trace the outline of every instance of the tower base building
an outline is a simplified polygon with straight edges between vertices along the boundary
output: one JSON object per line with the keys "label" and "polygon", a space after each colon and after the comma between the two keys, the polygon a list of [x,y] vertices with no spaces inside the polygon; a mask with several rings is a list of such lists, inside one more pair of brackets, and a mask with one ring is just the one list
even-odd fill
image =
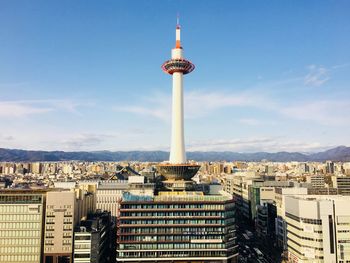
{"label": "tower base building", "polygon": [[117,262],[127,262],[131,263],[142,262],[173,263],[177,262],[225,263],[232,263],[237,262],[238,253],[235,232],[234,203],[231,196],[215,195],[205,195],[201,192],[159,192],[158,196],[148,196],[125,194],[121,203],[120,216],[118,221],[117,238]]}

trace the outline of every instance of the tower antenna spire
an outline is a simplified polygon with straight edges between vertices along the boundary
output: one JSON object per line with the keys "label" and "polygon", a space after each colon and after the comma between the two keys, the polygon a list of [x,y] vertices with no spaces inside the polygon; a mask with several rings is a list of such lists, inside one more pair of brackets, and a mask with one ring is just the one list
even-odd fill
{"label": "tower antenna spire", "polygon": [[181,30],[179,22],[179,13],[177,14],[177,18],[176,33],[176,44],[175,48],[181,48],[180,35],[181,33],[180,32]]}

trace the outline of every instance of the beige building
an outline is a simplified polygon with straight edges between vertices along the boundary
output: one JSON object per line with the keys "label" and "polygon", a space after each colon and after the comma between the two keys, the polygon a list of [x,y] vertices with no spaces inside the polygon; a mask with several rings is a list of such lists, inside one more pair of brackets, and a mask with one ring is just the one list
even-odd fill
{"label": "beige building", "polygon": [[43,228],[45,204],[45,191],[21,190],[0,190],[0,262],[5,263],[40,263],[41,262]]}
{"label": "beige building", "polygon": [[100,181],[97,188],[96,195],[96,209],[99,209],[103,211],[110,211],[113,220],[114,222],[119,213],[120,202],[121,202],[123,192],[127,189],[128,189],[128,181],[124,180],[114,180],[116,181],[110,180],[112,181]]}
{"label": "beige building", "polygon": [[70,191],[62,191],[58,192],[48,192],[47,195],[46,209],[45,224],[44,249],[44,263],[56,263],[61,262],[68,263],[72,262],[72,250],[73,240],[74,222],[75,200],[75,193]]}
{"label": "beige building", "polygon": [[35,162],[31,164],[31,173],[34,174],[40,174],[41,172],[41,170],[42,166],[40,162]]}
{"label": "beige building", "polygon": [[310,183],[313,189],[314,188],[324,188],[325,186],[325,176],[323,175],[313,175],[311,176],[307,176],[306,179],[307,183]]}
{"label": "beige building", "polygon": [[128,189],[128,180],[89,180],[85,181],[79,181],[79,188],[82,189],[88,190],[89,192],[93,192],[95,196],[95,200],[96,208],[102,211],[110,211],[113,221],[115,221],[117,216],[119,212],[119,207],[123,192]]}
{"label": "beige building", "polygon": [[95,208],[95,194],[87,191],[88,190],[76,188],[78,189],[62,190],[58,190],[47,193],[45,224],[44,247],[44,263],[71,263],[72,261],[74,228],[82,219],[86,219],[88,213],[94,212]]}
{"label": "beige building", "polygon": [[289,262],[297,263],[301,262],[306,263],[346,263],[350,262],[350,211],[349,207],[350,197],[344,196],[311,196],[286,196],[285,205],[285,212],[287,227],[287,238]]}
{"label": "beige building", "polygon": [[90,188],[90,187],[86,189],[82,189],[81,187],[74,189],[76,201],[75,199],[75,210],[74,225],[75,225],[79,224],[81,220],[85,220],[86,218],[89,213],[93,213],[96,209],[96,194],[93,189]]}

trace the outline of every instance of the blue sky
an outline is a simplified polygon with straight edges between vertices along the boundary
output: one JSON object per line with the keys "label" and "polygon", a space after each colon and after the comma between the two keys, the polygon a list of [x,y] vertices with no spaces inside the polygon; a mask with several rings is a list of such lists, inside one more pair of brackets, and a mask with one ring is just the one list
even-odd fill
{"label": "blue sky", "polygon": [[196,65],[196,70],[185,78],[185,129],[187,150],[205,150],[252,152],[257,151],[293,151],[312,152],[340,145],[350,146],[350,30],[349,1],[162,1],[31,1],[1,0],[0,8],[0,147],[45,150],[169,150],[170,139],[171,77],[160,70],[161,63],[170,58],[170,51],[174,44],[176,16],[179,12],[182,29],[182,42],[186,57]]}

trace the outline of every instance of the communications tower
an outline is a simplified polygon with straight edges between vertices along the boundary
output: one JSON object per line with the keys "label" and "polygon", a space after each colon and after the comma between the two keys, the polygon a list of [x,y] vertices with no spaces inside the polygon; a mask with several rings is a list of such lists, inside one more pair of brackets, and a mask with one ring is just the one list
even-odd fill
{"label": "communications tower", "polygon": [[[183,49],[181,45],[181,28],[177,20],[176,31],[176,41],[175,48],[172,49],[171,54],[171,59],[163,63],[162,70],[172,76],[173,87],[172,88],[172,121],[171,144],[169,163],[163,163],[158,166],[160,174],[166,178],[165,185],[177,185],[180,187],[183,183],[187,184],[200,168],[200,166],[196,164],[191,164],[187,162],[186,155],[184,137],[184,111],[183,88],[183,76],[193,71],[195,67],[194,64],[187,60],[183,56]],[[174,186],[170,188],[174,190]]]}

